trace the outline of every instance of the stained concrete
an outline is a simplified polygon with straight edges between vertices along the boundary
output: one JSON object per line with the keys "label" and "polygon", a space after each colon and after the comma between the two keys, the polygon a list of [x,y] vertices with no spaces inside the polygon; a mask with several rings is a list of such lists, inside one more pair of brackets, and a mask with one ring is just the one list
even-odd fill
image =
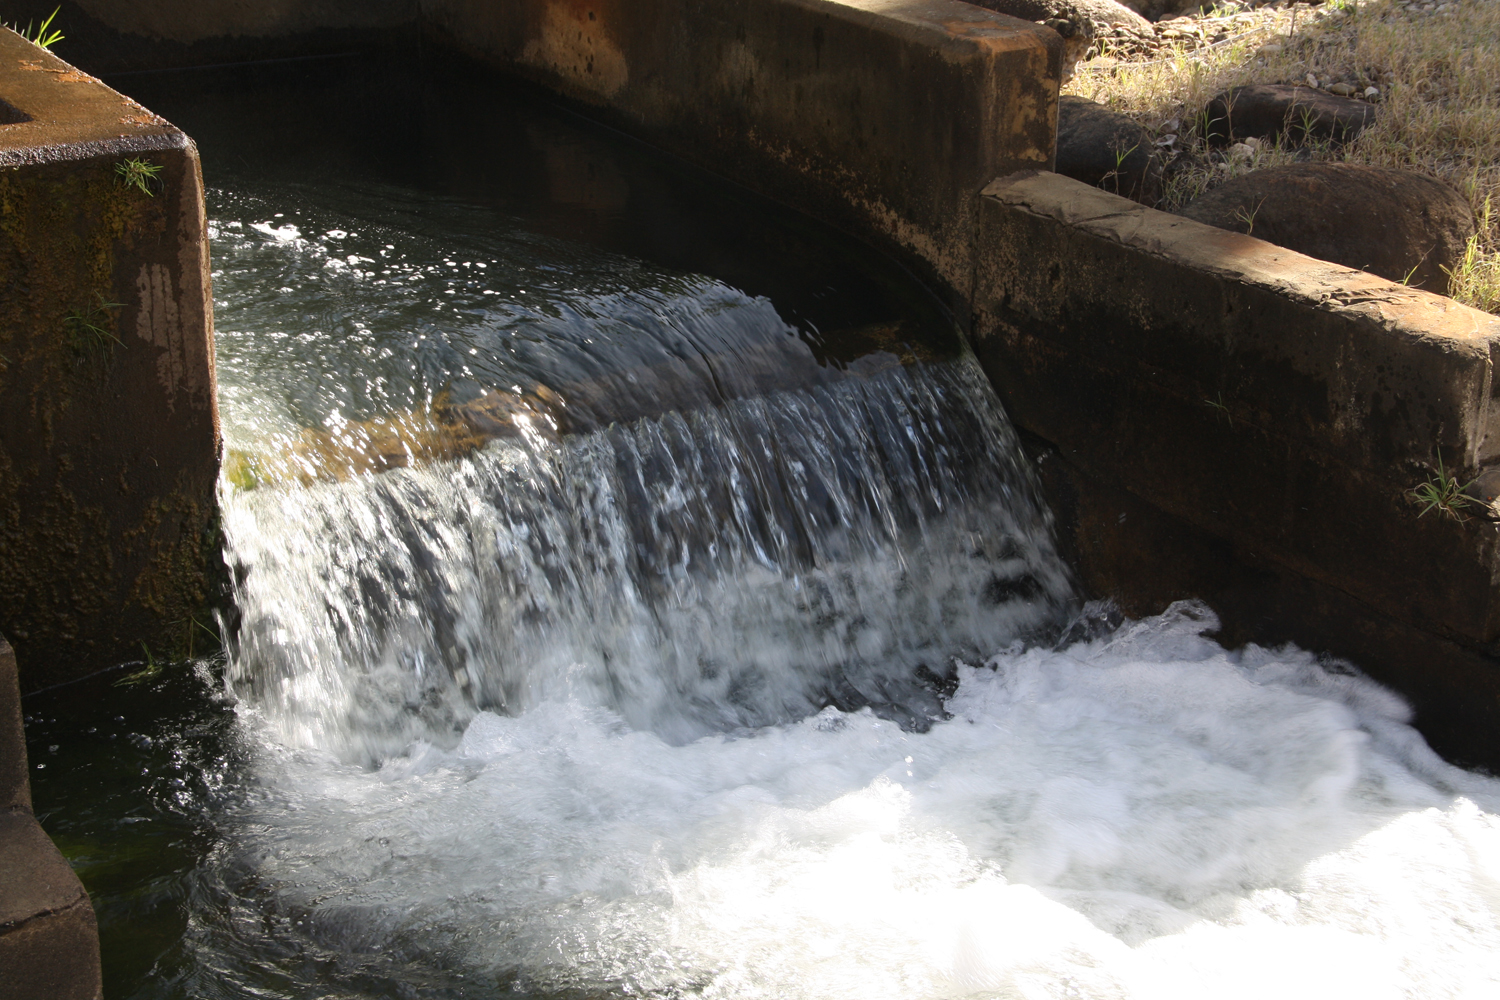
{"label": "stained concrete", "polygon": [[1015,421],[1069,470],[1052,475],[1066,544],[1092,593],[1114,595],[1139,613],[1181,596],[1208,597],[1227,617],[1234,638],[1288,639],[1351,656],[1421,705],[1423,729],[1463,760],[1500,764],[1500,590],[1500,525],[1420,516],[1406,492],[1426,478],[1440,453],[1450,468],[1473,470],[1496,454],[1497,428],[1492,355],[1500,345],[1500,319],[1440,297],[1135,204],[1056,175],[1032,173],[1000,179],[986,189],[978,239],[973,346]]}
{"label": "stained concrete", "polygon": [[[181,131],[69,65],[6,31],[0,33],[0,95],[28,119],[0,126],[0,553],[0,621],[19,651],[23,691],[62,682],[140,655],[143,644],[170,654],[207,597],[206,567],[213,553],[214,495],[219,449],[206,234],[197,150]],[[137,188],[119,173],[130,160],[155,169]]]}
{"label": "stained concrete", "polygon": [[977,193],[991,178],[1027,167],[1051,168],[1062,41],[1052,30],[951,0],[523,0],[502,4],[476,0],[420,0],[424,32],[433,42],[563,95],[593,116],[886,249],[947,293],[961,316],[968,289]]}
{"label": "stained concrete", "polygon": [[0,636],[0,1000],[88,1000],[102,996],[100,958],[95,914],[81,883],[32,815],[15,657],[11,647]]}

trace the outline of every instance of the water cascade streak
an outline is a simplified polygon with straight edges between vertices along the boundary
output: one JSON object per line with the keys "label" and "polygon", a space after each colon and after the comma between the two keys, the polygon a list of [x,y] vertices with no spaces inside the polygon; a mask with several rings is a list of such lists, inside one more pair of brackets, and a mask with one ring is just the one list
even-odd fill
{"label": "water cascade streak", "polygon": [[[835,1000],[1491,997],[1500,991],[1500,783],[1447,766],[1424,746],[1400,700],[1351,671],[1297,649],[1224,651],[1208,609],[1187,603],[1141,623],[1078,610],[1013,431],[973,359],[909,351],[919,329],[881,305],[844,339],[787,323],[768,299],[513,232],[462,207],[417,203],[393,221],[387,196],[357,201],[360,223],[315,205],[283,218],[270,203],[232,196],[245,219],[216,222],[226,437],[246,463],[224,486],[224,528],[241,617],[226,679],[238,707],[232,751],[205,780],[215,846],[192,876],[186,935],[148,996],[661,998]],[[375,473],[253,477],[279,449],[349,437],[351,422],[472,407],[493,391],[527,394],[543,386],[595,408],[559,435],[520,433]]]}
{"label": "water cascade streak", "polygon": [[1070,593],[1009,426],[972,362],[953,362],[679,413],[564,439],[497,442],[470,459],[333,484],[232,493],[225,500],[229,555],[241,568],[241,625],[235,682],[274,723],[282,740],[375,761],[419,738],[453,744],[477,710],[517,713],[549,700],[576,699],[618,712],[629,724],[680,742],[711,732],[793,721],[832,703],[850,709],[869,704],[914,726],[942,715],[933,687],[958,656],[974,658],[1056,624]]}
{"label": "water cascade streak", "polygon": [[1445,765],[1407,725],[1406,706],[1376,685],[1296,649],[1226,651],[1208,638],[1213,614],[1188,603],[1146,622],[1055,631],[1069,593],[1008,426],[970,361],[883,373],[552,441],[498,441],[465,460],[328,484],[267,488],[227,496],[226,531],[241,572],[242,637],[232,665],[252,766],[222,820],[224,843],[203,873],[206,899],[192,914],[178,991],[199,996],[226,982],[285,984],[277,995],[787,998],[910,998],[1489,997],[1500,983],[1500,783]]}

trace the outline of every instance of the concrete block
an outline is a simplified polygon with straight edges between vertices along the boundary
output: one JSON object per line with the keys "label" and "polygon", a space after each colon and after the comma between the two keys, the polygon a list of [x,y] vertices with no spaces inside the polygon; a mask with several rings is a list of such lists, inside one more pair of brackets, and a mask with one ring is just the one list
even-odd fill
{"label": "concrete block", "polygon": [[87,895],[72,869],[29,813],[0,813],[0,1000],[91,1000],[102,995],[97,922]]}
{"label": "concrete block", "polygon": [[198,156],[192,141],[170,124],[9,31],[0,31],[0,96],[23,119],[0,127],[0,532],[0,623],[18,648],[23,691],[61,682],[140,655],[142,641],[168,651],[206,595],[205,566],[210,553],[219,451],[206,233]]}
{"label": "concrete block", "polygon": [[[1056,175],[1025,172],[998,180],[985,190],[977,240],[973,345],[1017,425],[1045,440],[1091,480],[1130,492],[1191,529],[1227,542],[1234,559],[1276,568],[1353,599],[1371,621],[1380,616],[1488,658],[1500,636],[1500,528],[1487,521],[1456,522],[1419,516],[1404,492],[1424,479],[1440,453],[1449,468],[1476,470],[1496,449],[1492,354],[1500,343],[1500,320],[1449,300],[1151,209]],[[1173,567],[1142,567],[1143,576],[1171,575]],[[1318,647],[1315,628],[1298,633]]]}
{"label": "concrete block", "polygon": [[101,996],[100,956],[95,915],[81,882],[32,816],[14,651],[0,636],[0,1000],[88,1000]]}
{"label": "concrete block", "polygon": [[0,635],[0,815],[15,811],[30,812],[32,807],[30,796],[25,739],[14,651],[4,637]]}
{"label": "concrete block", "polygon": [[1062,43],[1054,31],[952,0],[532,0],[498,4],[482,0],[420,0],[424,29],[441,44],[569,98],[597,118],[895,253],[949,295],[957,313],[965,316],[977,194],[994,176],[1029,167],[1051,168]]}

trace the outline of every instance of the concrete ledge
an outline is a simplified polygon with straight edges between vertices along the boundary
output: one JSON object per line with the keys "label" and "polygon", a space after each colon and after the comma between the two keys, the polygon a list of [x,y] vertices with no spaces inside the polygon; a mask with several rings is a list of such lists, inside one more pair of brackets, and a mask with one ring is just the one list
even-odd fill
{"label": "concrete ledge", "polygon": [[591,115],[892,251],[949,294],[965,316],[977,193],[995,176],[1027,167],[1051,168],[1061,41],[1051,30],[952,0],[519,0],[420,0],[424,29],[439,42],[509,74],[529,79],[589,109]]}
{"label": "concrete ledge", "polygon": [[29,814],[0,815],[0,971],[0,1000],[91,1000],[102,995],[96,916],[86,893],[64,858]]}
{"label": "concrete ledge", "polygon": [[[20,649],[24,691],[61,682],[140,655],[142,641],[166,652],[206,596],[204,572],[213,522],[219,447],[206,235],[197,149],[182,132],[97,81],[7,31],[0,31],[0,96],[26,118],[0,127],[0,413],[0,623]],[[154,169],[140,187],[126,183],[120,172],[131,160]]]}
{"label": "concrete ledge", "polygon": [[101,996],[101,971],[96,919],[87,895],[74,872],[32,816],[14,652],[0,636],[0,1000],[90,1000]]}
{"label": "concrete ledge", "polygon": [[1448,300],[1176,217],[1051,174],[1020,173],[986,187],[980,214],[974,305],[975,349],[1017,424],[1055,446],[1062,457],[1096,482],[1116,484],[1158,509],[1232,546],[1237,558],[1288,571],[1346,595],[1376,613],[1491,657],[1500,629],[1496,584],[1500,559],[1500,527],[1478,520],[1463,524],[1418,515],[1403,493],[1424,479],[1440,451],[1448,467],[1473,470],[1495,452],[1492,354],[1500,344],[1500,320]]}

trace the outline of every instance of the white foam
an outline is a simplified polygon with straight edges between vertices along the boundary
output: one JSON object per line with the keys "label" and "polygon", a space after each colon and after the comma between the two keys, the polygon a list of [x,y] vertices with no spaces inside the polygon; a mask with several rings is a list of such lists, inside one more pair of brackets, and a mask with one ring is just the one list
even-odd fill
{"label": "white foam", "polygon": [[732,998],[1102,997],[1491,997],[1500,993],[1500,784],[1442,764],[1405,725],[1401,702],[1359,677],[1327,672],[1300,650],[1226,652],[1201,635],[1213,622],[1206,610],[1185,605],[1104,639],[1059,651],[1015,649],[962,672],[950,719],[919,735],[865,713],[828,711],[796,723],[673,746],[604,708],[567,699],[543,700],[515,718],[479,713],[453,749],[418,744],[371,772],[314,752],[264,751],[261,795],[231,819],[234,846],[319,947],[400,954],[486,978],[505,975],[529,987]]}

